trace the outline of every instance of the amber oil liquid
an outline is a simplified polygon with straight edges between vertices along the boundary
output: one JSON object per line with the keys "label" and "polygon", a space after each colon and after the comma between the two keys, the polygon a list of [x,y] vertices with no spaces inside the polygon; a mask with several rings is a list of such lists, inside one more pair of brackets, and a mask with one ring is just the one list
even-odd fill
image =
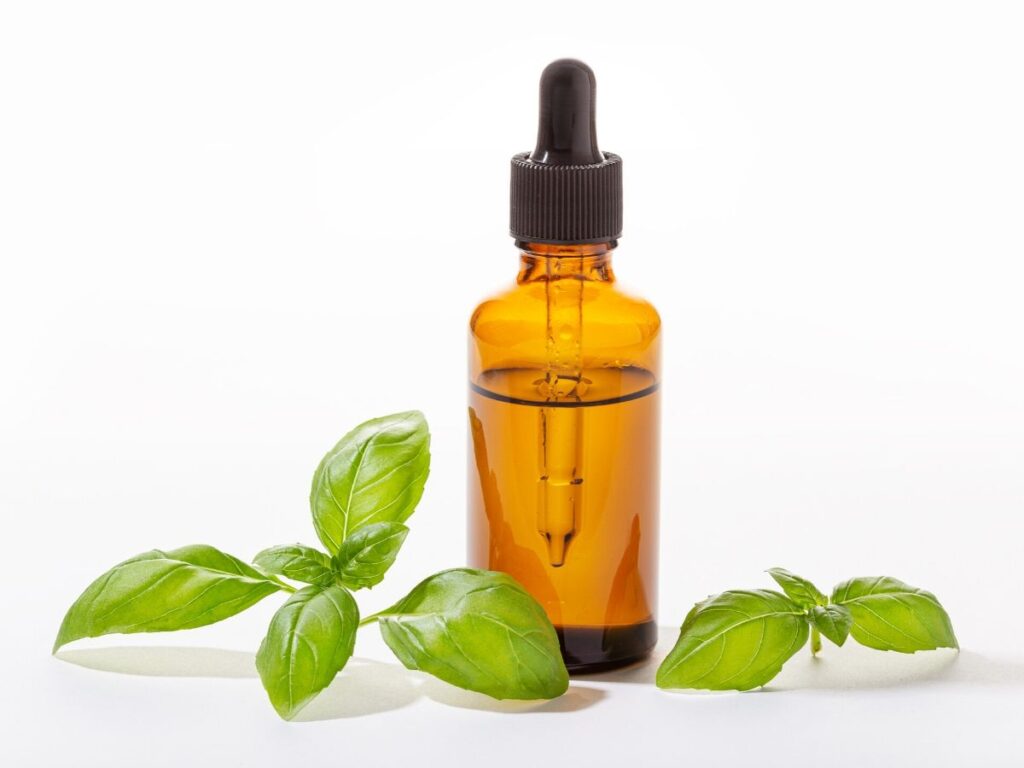
{"label": "amber oil liquid", "polygon": [[559,635],[567,668],[577,674],[625,665],[647,656],[657,637],[655,624],[658,510],[659,384],[657,375],[659,319],[650,304],[618,293],[610,267],[610,246],[548,247],[569,255],[552,259],[545,251],[525,252],[517,288],[478,307],[472,324],[470,393],[469,552],[472,565],[511,573],[543,604]]}

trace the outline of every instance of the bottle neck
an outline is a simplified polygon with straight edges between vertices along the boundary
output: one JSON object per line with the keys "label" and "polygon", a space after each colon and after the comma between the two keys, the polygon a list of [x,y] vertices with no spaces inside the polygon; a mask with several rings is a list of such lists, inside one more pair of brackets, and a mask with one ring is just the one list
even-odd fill
{"label": "bottle neck", "polygon": [[516,281],[520,284],[565,278],[610,283],[615,280],[611,264],[611,253],[617,246],[617,240],[600,243],[572,244],[554,244],[517,241],[516,245],[520,250],[520,271]]}

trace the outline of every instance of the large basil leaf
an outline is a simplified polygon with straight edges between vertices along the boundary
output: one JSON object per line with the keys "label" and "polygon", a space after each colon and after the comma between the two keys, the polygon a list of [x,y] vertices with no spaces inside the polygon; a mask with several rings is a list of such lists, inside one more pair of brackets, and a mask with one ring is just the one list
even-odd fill
{"label": "large basil leaf", "polygon": [[696,605],[683,623],[678,641],[657,671],[656,682],[660,688],[693,688],[717,690],[745,690],[766,684],[781,670],[783,664],[806,642],[809,630],[803,608],[784,595],[767,590],[724,592]]}
{"label": "large basil leaf", "polygon": [[153,632],[186,629],[211,624],[239,613],[273,592],[284,589],[283,585],[240,560],[207,545],[193,545],[169,551],[152,550],[120,563],[94,581],[73,604],[65,616],[54,645],[54,652],[67,643],[77,639],[115,633]]}
{"label": "large basil leaf", "polygon": [[802,607],[809,609],[816,605],[823,606],[828,603],[827,599],[813,583],[783,568],[772,568],[767,571],[783,590],[787,596]]}
{"label": "large basil leaf", "polygon": [[381,582],[386,572],[393,563],[409,531],[407,527],[399,523],[374,523],[359,529],[344,541],[338,553],[333,559],[334,567],[340,576],[343,583],[353,589],[368,588]]}
{"label": "large basil leaf", "polygon": [[378,522],[404,522],[413,512],[422,495],[429,468],[429,431],[422,412],[408,411],[367,421],[350,432],[323,458],[314,475],[310,499],[314,525],[321,541],[332,555],[337,554],[342,543],[353,532],[366,525]]}
{"label": "large basil leaf", "polygon": [[811,622],[821,633],[837,646],[843,646],[850,632],[853,621],[850,609],[843,605],[831,604],[826,606],[815,606],[811,609],[810,616]]}
{"label": "large basil leaf", "polygon": [[949,616],[933,594],[913,587],[891,577],[860,577],[843,582],[834,589],[831,601],[848,607],[853,619],[851,634],[857,642],[871,648],[909,653],[943,647],[959,648]]}
{"label": "large basil leaf", "polygon": [[352,655],[359,618],[358,608],[351,594],[341,585],[325,587],[308,586],[295,593],[275,614],[256,656],[256,666],[272,704],[282,718],[291,719],[321,691],[330,684]]}
{"label": "large basil leaf", "polygon": [[335,578],[330,557],[316,549],[299,544],[275,546],[262,551],[256,555],[253,561],[256,566],[267,572],[305,583],[326,586],[334,582]]}
{"label": "large basil leaf", "polygon": [[499,699],[547,699],[559,696],[568,689],[568,675],[560,654],[557,636],[543,609],[514,579],[503,573],[470,569],[454,569],[437,573],[423,581],[394,606],[378,615],[382,637],[407,668],[422,670],[458,687],[480,692]]}

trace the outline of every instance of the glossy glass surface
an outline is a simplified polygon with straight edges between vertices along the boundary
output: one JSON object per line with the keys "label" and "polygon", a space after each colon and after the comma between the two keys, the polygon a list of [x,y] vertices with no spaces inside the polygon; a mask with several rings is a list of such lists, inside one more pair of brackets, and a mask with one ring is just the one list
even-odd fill
{"label": "glossy glass surface", "polygon": [[471,564],[512,573],[540,601],[559,630],[570,670],[585,671],[627,663],[646,654],[653,644],[657,569],[660,319],[651,304],[619,291],[610,265],[612,243],[582,246],[526,245],[515,287],[482,303],[472,315],[470,339],[470,391],[469,552]]}

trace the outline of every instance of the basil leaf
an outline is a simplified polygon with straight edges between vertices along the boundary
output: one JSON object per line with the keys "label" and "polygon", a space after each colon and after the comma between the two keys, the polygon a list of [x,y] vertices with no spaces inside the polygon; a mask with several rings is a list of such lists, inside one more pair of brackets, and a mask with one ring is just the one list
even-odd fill
{"label": "basil leaf", "polygon": [[814,606],[811,610],[810,617],[813,624],[821,633],[836,645],[841,647],[845,642],[850,632],[853,621],[850,609],[843,605],[831,604],[826,606]]}
{"label": "basil leaf", "polygon": [[381,582],[385,573],[393,563],[409,531],[404,524],[387,522],[371,524],[359,529],[345,540],[333,561],[335,569],[341,577],[342,583],[354,589],[371,587]]}
{"label": "basil leaf", "polygon": [[53,648],[54,652],[67,643],[81,638],[112,634],[180,630],[211,624],[239,613],[273,592],[284,589],[283,585],[238,559],[205,545],[193,545],[169,551],[152,550],[120,563],[94,581],[73,604],[64,618]]}
{"label": "basil leaf", "polygon": [[359,618],[358,608],[352,595],[342,586],[335,585],[326,587],[308,586],[295,593],[275,614],[256,655],[256,667],[272,704],[282,718],[291,719],[321,691],[330,684],[352,655]]}
{"label": "basil leaf", "polygon": [[846,606],[851,611],[853,621],[851,633],[856,642],[871,648],[909,653],[943,647],[959,648],[949,616],[933,594],[913,587],[891,577],[863,577],[851,579],[838,585],[833,591],[832,602]]}
{"label": "basil leaf", "polygon": [[393,607],[378,614],[381,632],[385,641],[407,668],[425,671],[455,686],[483,693],[498,699],[549,699],[562,695],[568,688],[568,675],[561,657],[556,633],[543,609],[514,579],[503,573],[463,568],[443,571],[425,579]]}
{"label": "basil leaf", "polygon": [[828,600],[813,583],[782,568],[772,568],[767,571],[777,583],[792,600],[805,609],[809,609],[816,605],[823,606],[827,604]]}
{"label": "basil leaf", "polygon": [[657,671],[656,682],[659,688],[693,688],[717,690],[747,690],[768,683],[781,669],[783,664],[804,645],[808,636],[808,625],[802,607],[780,593],[766,590],[724,592],[696,605],[683,623],[678,641]]}
{"label": "basil leaf", "polygon": [[321,541],[332,555],[337,554],[343,541],[360,527],[376,522],[404,522],[413,512],[422,495],[429,468],[429,430],[421,412],[409,411],[367,421],[348,433],[323,459],[315,472],[310,498],[314,525]]}
{"label": "basil leaf", "polygon": [[256,566],[267,572],[305,583],[326,586],[334,582],[335,578],[330,557],[316,549],[299,544],[271,547],[257,554],[253,561]]}

